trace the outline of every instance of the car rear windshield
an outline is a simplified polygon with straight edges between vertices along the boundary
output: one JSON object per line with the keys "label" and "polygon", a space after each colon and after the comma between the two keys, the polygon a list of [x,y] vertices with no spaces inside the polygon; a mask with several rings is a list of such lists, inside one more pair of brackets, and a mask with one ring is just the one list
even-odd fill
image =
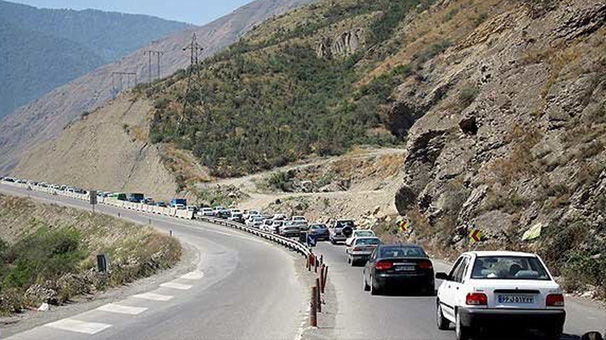
{"label": "car rear windshield", "polygon": [[380,257],[385,258],[387,257],[392,258],[419,257],[427,257],[423,250],[419,247],[397,246],[390,246],[381,248],[379,253]]}
{"label": "car rear windshield", "polygon": [[310,227],[312,228],[310,229],[317,230],[324,230],[328,228],[324,225],[314,225]]}
{"label": "car rear windshield", "polygon": [[377,245],[381,243],[379,239],[371,238],[367,238],[369,239],[363,238],[365,239],[357,239],[356,241],[356,245]]}
{"label": "car rear windshield", "polygon": [[339,228],[343,228],[347,226],[354,228],[354,222],[352,221],[337,221],[336,226],[334,227]]}
{"label": "car rear windshield", "polygon": [[365,231],[358,231],[356,234],[356,236],[360,237],[369,236],[375,236],[373,232],[371,231],[363,230]]}
{"label": "car rear windshield", "polygon": [[483,256],[476,258],[471,276],[472,279],[505,279],[536,280],[551,280],[545,268],[537,257],[511,256]]}

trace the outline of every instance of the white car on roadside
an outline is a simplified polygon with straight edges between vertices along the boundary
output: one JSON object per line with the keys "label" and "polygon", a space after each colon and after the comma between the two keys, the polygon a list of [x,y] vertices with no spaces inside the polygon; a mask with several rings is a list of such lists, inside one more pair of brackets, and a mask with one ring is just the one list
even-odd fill
{"label": "white car on roadside", "polygon": [[371,230],[354,230],[349,238],[346,239],[345,244],[347,247],[351,246],[354,240],[359,237],[372,237],[376,236],[374,232]]}
{"label": "white car on roadside", "polygon": [[438,289],[436,315],[438,328],[442,330],[448,329],[451,322],[455,324],[456,337],[461,340],[475,337],[477,330],[495,328],[498,332],[509,331],[537,330],[550,339],[559,339],[562,333],[566,315],[562,290],[554,280],[540,257],[531,253],[500,251],[475,251],[462,254],[453,266],[449,273],[437,273],[435,278],[444,280]]}
{"label": "white car on roadside", "polygon": [[207,207],[200,209],[197,214],[200,216],[207,216],[205,217],[213,216],[214,214],[214,209]]}

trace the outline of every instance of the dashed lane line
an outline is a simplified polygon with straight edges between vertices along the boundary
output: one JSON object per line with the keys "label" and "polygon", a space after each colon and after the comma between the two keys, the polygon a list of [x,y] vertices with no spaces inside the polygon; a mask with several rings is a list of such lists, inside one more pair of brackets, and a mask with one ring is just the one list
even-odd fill
{"label": "dashed lane line", "polygon": [[193,285],[182,284],[174,282],[168,282],[160,285],[160,287],[175,289],[180,290],[187,290],[193,287],[191,286]]}
{"label": "dashed lane line", "polygon": [[86,334],[92,335],[100,332],[108,328],[112,327],[112,325],[102,323],[86,322],[67,318],[54,322],[44,325],[48,327],[68,331]]}
{"label": "dashed lane line", "polygon": [[156,301],[167,301],[172,300],[173,296],[158,294],[154,293],[141,293],[143,294],[139,294],[132,296],[135,298]]}
{"label": "dashed lane line", "polygon": [[181,279],[190,280],[199,280],[203,278],[204,277],[204,273],[200,271],[194,271],[181,276],[180,277]]}
{"label": "dashed lane line", "polygon": [[132,315],[137,315],[142,313],[148,309],[149,308],[139,307],[126,306],[118,304],[111,303],[100,307],[96,309],[107,312]]}

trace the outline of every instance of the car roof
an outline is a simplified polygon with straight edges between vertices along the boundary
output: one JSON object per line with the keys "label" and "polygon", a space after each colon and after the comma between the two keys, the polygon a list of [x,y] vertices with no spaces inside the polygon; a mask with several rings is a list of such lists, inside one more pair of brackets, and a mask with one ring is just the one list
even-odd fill
{"label": "car roof", "polygon": [[506,251],[470,251],[472,252],[467,252],[464,254],[476,255],[477,257],[498,256],[508,256],[529,257],[536,257],[537,255],[533,253],[524,252]]}
{"label": "car roof", "polygon": [[414,244],[406,243],[394,243],[390,244],[383,244],[379,247],[414,247],[423,249],[422,246]]}

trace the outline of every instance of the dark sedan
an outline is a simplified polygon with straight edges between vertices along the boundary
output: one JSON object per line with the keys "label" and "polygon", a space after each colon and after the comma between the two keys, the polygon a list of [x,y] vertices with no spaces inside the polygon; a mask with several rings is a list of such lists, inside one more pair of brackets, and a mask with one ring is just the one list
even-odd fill
{"label": "dark sedan", "polygon": [[377,247],[370,257],[364,268],[363,275],[363,284],[365,292],[370,290],[372,295],[380,294],[389,288],[398,289],[406,289],[419,291],[427,295],[433,295],[435,290],[434,275],[433,265],[429,258],[421,247],[416,245],[381,245]]}
{"label": "dark sedan", "polygon": [[309,227],[308,234],[313,235],[316,239],[318,241],[325,241],[329,239],[329,231],[326,225],[324,224],[313,224]]}

